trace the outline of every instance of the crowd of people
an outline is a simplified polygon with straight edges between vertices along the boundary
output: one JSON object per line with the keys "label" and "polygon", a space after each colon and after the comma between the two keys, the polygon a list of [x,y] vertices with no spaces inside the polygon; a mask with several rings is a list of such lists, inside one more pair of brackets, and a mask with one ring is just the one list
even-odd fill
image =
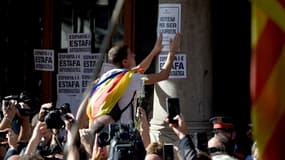
{"label": "crowd of people", "polygon": [[[120,44],[110,49],[108,54],[109,58],[109,62],[113,64],[115,68],[102,75],[99,79],[92,82],[92,87],[91,92],[82,102],[78,110],[77,115],[72,115],[69,104],[64,104],[61,106],[56,106],[51,103],[40,104],[25,92],[22,93],[18,96],[8,96],[3,98],[2,103],[2,113],[0,127],[0,159],[6,160],[27,159],[66,159],[70,160],[89,159],[93,160],[110,159],[144,159],[148,160],[179,159],[191,160],[200,159],[246,159],[246,157],[238,157],[236,153],[237,149],[235,142],[235,128],[233,124],[227,121],[226,117],[216,117],[210,120],[213,125],[213,137],[209,138],[207,150],[201,150],[193,143],[191,133],[185,123],[182,115],[177,115],[173,118],[179,123],[170,123],[169,118],[165,121],[177,136],[179,141],[177,146],[166,144],[159,142],[151,142],[149,135],[149,122],[146,112],[137,100],[141,93],[141,85],[147,85],[168,79],[169,73],[176,53],[180,45],[181,36],[178,32],[174,38],[169,41],[169,50],[166,61],[160,73],[144,74],[154,59],[162,50],[162,35],[159,36],[152,51],[141,63],[137,65],[135,59],[135,54],[129,49],[127,45]],[[110,83],[113,89],[118,85],[115,82],[124,80],[115,78],[119,75],[128,77],[124,81],[125,87],[118,89],[123,91],[121,94],[117,93],[118,98],[113,100],[108,109],[103,105],[97,103],[101,95],[110,94],[104,92]]]}

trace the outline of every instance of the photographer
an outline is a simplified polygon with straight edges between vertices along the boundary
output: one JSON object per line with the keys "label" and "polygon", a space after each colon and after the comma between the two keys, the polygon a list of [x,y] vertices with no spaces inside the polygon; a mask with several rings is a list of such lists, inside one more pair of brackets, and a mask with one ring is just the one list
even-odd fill
{"label": "photographer", "polygon": [[30,121],[32,116],[38,111],[38,104],[39,104],[35,97],[34,97],[29,93],[27,91],[23,91],[18,95],[10,95],[5,97],[2,101],[2,106],[3,118],[0,125],[0,129],[11,128],[12,128],[15,133],[20,135],[19,136],[18,140],[22,142],[26,142],[29,140],[32,130]]}
{"label": "photographer", "polygon": [[37,148],[42,156],[44,157],[63,156],[63,147],[65,144],[67,136],[68,128],[65,123],[65,120],[70,119],[72,119],[73,115],[71,113],[70,106],[67,102],[59,107],[57,107],[53,106],[52,103],[46,103],[41,106],[41,107],[40,111],[36,117],[37,117],[39,122],[41,122],[45,123],[46,127],[46,128],[50,130],[52,134],[48,137],[46,137],[42,140],[41,141]]}

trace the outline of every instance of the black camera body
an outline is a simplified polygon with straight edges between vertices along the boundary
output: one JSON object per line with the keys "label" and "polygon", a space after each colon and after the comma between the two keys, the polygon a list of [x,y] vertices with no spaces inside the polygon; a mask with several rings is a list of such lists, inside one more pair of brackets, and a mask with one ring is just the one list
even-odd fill
{"label": "black camera body", "polygon": [[134,126],[133,124],[123,124],[114,123],[107,125],[98,135],[98,144],[101,148],[107,145],[110,145],[110,151],[108,159],[113,160],[119,160],[124,159],[133,160],[144,159],[146,153],[142,140],[138,131]]}
{"label": "black camera body", "polygon": [[[10,107],[11,103],[11,100],[13,100],[17,103],[15,103],[15,107],[16,107],[20,114],[20,115],[24,116],[28,116],[32,114],[34,112],[30,109],[24,108],[21,107],[20,103],[22,102],[26,103],[28,102],[20,97],[21,96],[15,95],[11,95],[7,96],[3,98],[5,107]],[[29,103],[28,105],[30,105]]]}
{"label": "black camera body", "polygon": [[63,127],[65,125],[64,120],[70,118],[65,114],[70,113],[71,113],[70,104],[66,103],[57,108],[55,107],[50,108],[52,109],[50,110],[46,110],[45,112],[45,116],[44,120],[47,126],[47,128],[52,129],[59,129]]}

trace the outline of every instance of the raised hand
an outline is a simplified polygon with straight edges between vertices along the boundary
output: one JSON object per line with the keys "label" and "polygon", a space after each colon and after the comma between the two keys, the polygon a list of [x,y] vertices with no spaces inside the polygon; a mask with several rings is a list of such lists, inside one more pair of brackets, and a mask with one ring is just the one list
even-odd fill
{"label": "raised hand", "polygon": [[180,46],[181,40],[181,35],[180,33],[176,33],[174,37],[170,39],[169,44],[169,51],[171,54],[175,54],[178,50]]}

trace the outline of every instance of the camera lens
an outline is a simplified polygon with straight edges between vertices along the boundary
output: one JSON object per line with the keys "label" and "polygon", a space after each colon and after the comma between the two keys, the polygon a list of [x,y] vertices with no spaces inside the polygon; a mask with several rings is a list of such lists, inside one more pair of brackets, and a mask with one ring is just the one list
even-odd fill
{"label": "camera lens", "polygon": [[100,132],[102,133],[98,134],[98,139],[97,137],[98,145],[101,147],[108,145],[110,141],[108,140],[110,140],[109,135],[107,132]]}
{"label": "camera lens", "polygon": [[58,110],[55,110],[51,111],[48,113],[47,114],[45,117],[45,122],[47,126],[47,128],[52,129],[59,129],[63,127],[64,126],[64,122],[61,117],[61,112]]}

